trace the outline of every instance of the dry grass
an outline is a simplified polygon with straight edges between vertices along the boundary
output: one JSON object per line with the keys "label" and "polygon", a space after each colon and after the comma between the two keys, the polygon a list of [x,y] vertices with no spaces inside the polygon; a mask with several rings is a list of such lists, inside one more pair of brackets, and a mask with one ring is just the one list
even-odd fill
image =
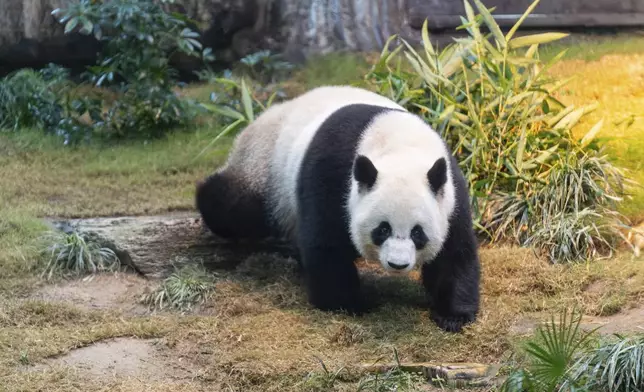
{"label": "dry grass", "polygon": [[[141,316],[113,311],[90,311],[68,305],[31,300],[27,294],[41,283],[34,278],[35,254],[31,246],[43,227],[33,216],[88,216],[157,213],[174,209],[192,209],[194,182],[211,172],[225,157],[225,149],[211,150],[194,163],[191,158],[201,151],[217,131],[204,129],[148,144],[106,148],[86,147],[71,151],[60,148],[48,140],[29,133],[19,136],[0,135],[0,316],[0,390],[19,391],[203,391],[355,391],[362,375],[355,365],[380,359],[392,362],[395,347],[402,361],[498,361],[512,350],[517,338],[510,333],[512,326],[526,316],[545,316],[576,303],[589,315],[609,316],[644,301],[644,264],[632,261],[628,255],[585,265],[552,266],[534,257],[529,249],[483,249],[483,303],[479,321],[460,335],[443,333],[428,318],[416,273],[411,279],[383,276],[375,266],[362,263],[366,289],[381,303],[378,310],[359,319],[309,309],[293,264],[269,255],[254,255],[233,272],[221,273],[212,296],[198,312],[186,315],[170,312]],[[644,181],[640,150],[644,145],[644,127],[640,113],[644,107],[644,57],[637,55],[606,56],[596,63],[570,59],[551,71],[562,77],[576,72],[580,76],[561,99],[577,104],[598,100],[602,107],[587,120],[592,125],[603,114],[610,120],[602,134],[620,137],[611,144],[617,159]],[[34,372],[23,371],[24,365],[38,363],[47,357],[116,336],[163,337],[164,348],[192,371],[192,377],[179,383],[111,377],[99,380],[63,367]],[[352,72],[365,64],[351,57],[332,79],[323,66],[310,68],[297,74],[290,86],[292,92],[322,84],[327,80],[341,82],[354,77]],[[641,192],[633,203],[625,204],[625,212],[636,219],[644,210],[644,197]],[[613,122],[635,114],[631,128],[627,132]],[[322,369],[318,357],[332,373],[339,371],[335,382]],[[203,94],[206,87],[200,85],[192,94]]]}
{"label": "dry grass", "polygon": [[[345,367],[335,384],[338,390],[354,390],[363,374],[356,365],[379,360],[393,361],[393,348],[398,350],[401,361],[497,361],[512,349],[515,339],[509,332],[513,324],[526,314],[553,312],[577,302],[589,314],[601,314],[605,304],[614,305],[613,294],[620,293],[618,309],[644,300],[644,265],[622,258],[573,267],[552,266],[534,257],[531,251],[523,249],[483,250],[483,308],[479,321],[460,335],[442,332],[428,320],[428,314],[422,307],[423,295],[415,278],[394,278],[381,274],[374,266],[361,263],[366,289],[381,303],[378,310],[360,319],[309,309],[293,262],[270,255],[254,255],[233,271],[218,279],[213,295],[199,313],[183,316],[173,313],[139,317],[108,312],[85,311],[65,305],[33,301],[4,303],[0,317],[0,346],[9,348],[0,352],[0,375],[15,384],[35,388],[46,374],[13,373],[26,353],[29,363],[102,339],[118,336],[154,337],[163,336],[166,348],[176,356],[185,359],[195,378],[190,385],[197,390],[237,390],[250,391],[311,390],[323,374],[318,358],[333,372]],[[47,379],[51,390],[66,390],[69,381],[51,373]],[[124,390],[135,390],[142,386],[141,381],[115,379],[113,385]],[[84,390],[99,390],[104,385],[97,379],[84,379],[80,384]],[[318,376],[304,383],[305,377],[312,373]]]}

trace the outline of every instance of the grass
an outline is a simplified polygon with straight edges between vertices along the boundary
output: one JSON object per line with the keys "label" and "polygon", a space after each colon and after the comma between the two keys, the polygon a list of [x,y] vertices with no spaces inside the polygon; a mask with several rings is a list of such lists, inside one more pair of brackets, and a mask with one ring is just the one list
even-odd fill
{"label": "grass", "polygon": [[49,279],[58,274],[66,275],[71,274],[77,277],[87,273],[92,273],[108,271],[115,271],[121,267],[120,261],[114,250],[103,246],[88,234],[75,232],[67,233],[63,233],[56,231],[51,231],[44,236],[43,240],[47,242],[47,246],[43,251],[45,258],[45,265],[43,273]]}
{"label": "grass", "polygon": [[226,157],[226,143],[211,149],[195,160],[197,155],[217,133],[216,124],[188,133],[180,133],[150,144],[136,143],[122,146],[106,147],[81,147],[71,150],[62,149],[52,138],[44,138],[36,132],[26,131],[17,135],[0,133],[0,204],[8,210],[17,209],[34,216],[85,217],[89,216],[151,214],[172,210],[184,210],[192,208],[195,181],[211,173]]}
{"label": "grass", "polygon": [[[46,228],[36,216],[85,217],[107,215],[133,215],[192,209],[194,183],[208,174],[226,158],[226,143],[193,160],[219,130],[215,124],[146,144],[65,148],[38,133],[0,134],[0,352],[0,385],[9,390],[92,391],[97,390],[144,391],[204,390],[285,391],[356,391],[361,384],[368,390],[378,390],[358,368],[361,363],[382,360],[392,363],[394,347],[403,361],[498,361],[514,351],[523,334],[512,330],[514,324],[527,316],[549,314],[577,304],[586,316],[611,316],[644,302],[644,264],[633,262],[628,254],[593,263],[570,266],[549,265],[524,248],[483,249],[483,304],[479,321],[461,335],[444,334],[429,321],[427,312],[417,305],[423,298],[415,275],[410,279],[382,276],[374,266],[362,264],[367,289],[382,304],[377,311],[359,319],[316,311],[309,308],[292,263],[266,255],[254,255],[234,271],[224,273],[197,314],[163,313],[139,315],[118,310],[93,310],[85,307],[36,299],[32,294],[42,287],[37,277],[37,240]],[[591,126],[602,116],[608,118],[602,136],[613,136],[610,153],[643,181],[644,173],[640,157],[644,141],[644,124],[639,114],[644,106],[638,84],[644,77],[644,57],[624,52],[589,62],[573,56],[551,71],[559,77],[579,74],[560,98],[579,105],[596,101],[602,106],[587,119]],[[162,337],[161,351],[180,359],[192,372],[193,378],[177,383],[118,378],[98,379],[60,367],[37,372],[16,371],[21,367],[101,340],[119,336]],[[339,83],[360,78],[369,63],[357,56],[335,56],[319,60],[294,75],[287,85],[292,94],[324,83]],[[622,209],[632,219],[644,218],[644,193],[640,193]],[[188,89],[187,94],[206,95],[207,85]],[[633,115],[635,119],[628,130],[618,122]],[[598,48],[610,55],[611,43],[601,43]],[[169,367],[159,372],[173,373]]]}
{"label": "grass", "polygon": [[207,272],[202,266],[184,262],[183,266],[179,267],[167,278],[162,283],[157,289],[150,293],[143,296],[142,303],[153,309],[162,310],[169,307],[175,309],[188,311],[192,309],[194,305],[204,303],[213,291],[215,287],[211,273]]}

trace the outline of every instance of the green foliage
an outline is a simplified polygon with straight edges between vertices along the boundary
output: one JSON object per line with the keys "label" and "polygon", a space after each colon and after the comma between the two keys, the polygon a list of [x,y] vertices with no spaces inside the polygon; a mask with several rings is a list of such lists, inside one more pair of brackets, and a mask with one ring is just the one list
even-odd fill
{"label": "green foliage", "polygon": [[285,78],[288,74],[288,72],[294,69],[294,65],[289,62],[282,60],[280,54],[271,54],[269,50],[264,50],[246,56],[240,60],[241,70],[251,78],[263,84],[275,83],[278,80]]}
{"label": "green foliage", "polygon": [[644,392],[644,335],[640,334],[635,336],[627,337],[617,335],[594,348],[586,353],[574,364],[570,379],[575,380],[584,380],[584,387],[592,391],[623,392]]}
{"label": "green foliage", "polygon": [[239,81],[231,77],[214,78],[219,90],[211,94],[211,104],[202,103],[201,105],[209,111],[218,115],[224,128],[201,152],[195,159],[197,158],[222,138],[228,135],[239,131],[255,120],[255,118],[273,104],[276,98],[284,98],[286,94],[280,89],[262,88],[253,83],[249,85],[243,76]]}
{"label": "green foliage", "polygon": [[23,128],[36,127],[44,130],[48,133],[64,137],[66,143],[74,142],[87,136],[91,129],[77,119],[91,107],[91,98],[76,98],[73,93],[74,87],[72,83],[68,81],[68,73],[63,69],[54,65],[50,65],[44,69],[37,71],[30,69],[21,69],[0,80],[0,128],[18,130]]}
{"label": "green foliage", "polygon": [[581,315],[574,316],[566,311],[560,317],[559,322],[555,322],[554,318],[548,323],[538,328],[536,337],[528,342],[525,352],[528,361],[515,367],[501,387],[501,392],[585,392],[604,391],[615,392],[644,390],[644,335],[628,337],[616,336],[608,340],[595,337],[597,329],[585,332],[580,329]]}
{"label": "green foliage", "polygon": [[189,21],[180,14],[165,12],[160,3],[149,0],[116,0],[101,2],[90,0],[83,0],[70,4],[66,10],[56,9],[53,13],[65,27],[65,33],[77,31],[83,34],[93,35],[103,46],[97,65],[89,67],[89,79],[95,86],[108,88],[117,95],[115,100],[102,99],[96,116],[92,117],[94,124],[101,135],[113,138],[140,137],[150,138],[159,136],[174,128],[191,123],[197,107],[192,103],[177,96],[173,90],[176,85],[176,72],[170,65],[170,59],[175,55],[202,56],[205,61],[212,58],[209,48],[200,53],[202,47],[197,33],[188,27]]}
{"label": "green foliage", "polygon": [[184,264],[173,272],[170,276],[166,278],[158,288],[152,292],[145,295],[141,298],[141,302],[151,308],[160,310],[170,308],[185,311],[191,310],[194,305],[205,301],[215,288],[213,277],[204,269],[202,265],[188,264]]}
{"label": "green foliage", "polygon": [[302,382],[303,390],[309,392],[320,392],[332,390],[335,388],[336,383],[340,378],[342,372],[346,370],[343,366],[332,373],[320,358],[316,357],[322,368],[323,372],[310,372]]}
{"label": "green foliage", "polygon": [[[365,78],[375,85],[380,93],[390,97],[425,119],[446,139],[466,177],[470,190],[475,221],[479,232],[491,241],[508,240],[542,249],[554,262],[589,259],[612,246],[610,231],[619,226],[619,217],[613,212],[624,194],[624,177],[622,172],[611,164],[594,138],[603,126],[603,120],[591,128],[581,140],[573,136],[573,128],[593,107],[564,106],[553,94],[568,81],[550,80],[546,71],[562,57],[563,53],[544,64],[538,58],[538,45],[562,38],[566,34],[544,33],[514,38],[515,31],[540,0],[535,1],[512,29],[504,36],[486,7],[478,0],[473,0],[480,14],[465,0],[466,17],[461,27],[469,33],[468,37],[460,38],[440,51],[431,44],[426,23],[422,29],[423,47],[418,51],[404,41],[391,53],[386,45],[379,61]],[[483,23],[490,32],[484,34]]]}
{"label": "green foliage", "polygon": [[79,276],[86,273],[93,273],[107,271],[114,271],[121,267],[119,259],[113,250],[107,247],[104,247],[97,237],[88,233],[79,233],[74,231],[67,233],[56,231],[52,231],[44,235],[43,239],[47,244],[43,252],[45,260],[45,265],[42,274],[49,280],[56,274]]}

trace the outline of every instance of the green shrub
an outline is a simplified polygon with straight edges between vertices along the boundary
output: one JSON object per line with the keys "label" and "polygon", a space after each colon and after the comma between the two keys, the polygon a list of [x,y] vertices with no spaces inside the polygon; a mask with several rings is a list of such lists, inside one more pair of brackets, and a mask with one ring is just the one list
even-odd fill
{"label": "green shrub", "polygon": [[[390,97],[427,120],[447,141],[456,156],[469,184],[475,222],[478,232],[490,241],[513,241],[523,245],[532,245],[548,254],[553,262],[587,259],[612,249],[613,232],[619,225],[619,217],[615,212],[615,205],[624,195],[624,177],[622,172],[611,164],[594,138],[601,128],[603,120],[591,128],[581,140],[573,136],[573,128],[593,107],[564,106],[553,94],[567,82],[551,80],[546,72],[564,53],[545,64],[538,59],[538,48],[540,44],[562,38],[566,34],[546,33],[520,37],[514,36],[521,23],[538,3],[534,2],[511,30],[504,36],[487,8],[478,0],[474,0],[479,14],[465,1],[466,16],[461,27],[469,34],[439,51],[430,41],[426,23],[422,30],[423,45],[418,51],[404,41],[391,53],[388,47],[392,37],[366,79],[382,94]],[[483,32],[483,23],[489,32]]]}
{"label": "green shrub", "polygon": [[188,27],[190,20],[178,14],[165,12],[160,3],[149,0],[115,0],[107,1],[81,0],[68,6],[67,10],[57,9],[53,12],[65,26],[66,34],[75,31],[94,36],[103,46],[97,64],[88,68],[89,79],[95,86],[107,88],[116,94],[116,99],[109,102],[103,98],[100,118],[93,118],[96,129],[101,135],[111,138],[143,137],[148,138],[160,136],[172,129],[190,124],[199,106],[178,97],[172,89],[177,86],[176,71],[170,65],[170,59],[175,55],[201,56],[205,61],[212,58],[209,48],[200,52],[202,45],[197,39],[199,35]]}
{"label": "green shrub", "polygon": [[86,137],[92,130],[77,119],[91,108],[91,99],[74,97],[73,91],[75,86],[69,81],[67,71],[55,65],[50,65],[44,69],[37,71],[30,69],[21,69],[0,80],[0,128],[16,130],[23,128],[37,127],[44,130],[48,133],[63,136],[66,143],[71,143]]}
{"label": "green shrub", "polygon": [[211,103],[201,103],[203,107],[209,111],[218,115],[224,127],[222,131],[198,154],[197,158],[224,137],[239,131],[253,121],[260,114],[273,104],[276,99],[284,99],[286,96],[282,89],[273,87],[262,87],[251,81],[249,86],[245,78],[236,79],[230,75],[222,77],[216,77],[209,79],[216,84],[217,90],[211,94]]}
{"label": "green shrub", "polygon": [[240,65],[241,71],[251,78],[263,84],[275,83],[279,80],[284,79],[295,66],[289,62],[282,59],[280,54],[272,54],[268,49],[247,55],[240,60]]}
{"label": "green shrub", "polygon": [[570,379],[575,380],[583,380],[582,385],[587,389],[593,391],[622,392],[644,392],[644,335],[640,334],[635,336],[623,337],[618,335],[606,340],[593,349],[589,350],[576,361],[572,367]]}
{"label": "green shrub", "polygon": [[501,387],[501,392],[607,392],[644,391],[644,334],[625,337],[617,335],[607,338],[597,336],[596,329],[589,331],[581,331],[581,315],[564,311],[557,323],[554,319],[537,329],[537,335],[528,342],[524,354],[525,359],[518,365],[513,366],[510,373]]}

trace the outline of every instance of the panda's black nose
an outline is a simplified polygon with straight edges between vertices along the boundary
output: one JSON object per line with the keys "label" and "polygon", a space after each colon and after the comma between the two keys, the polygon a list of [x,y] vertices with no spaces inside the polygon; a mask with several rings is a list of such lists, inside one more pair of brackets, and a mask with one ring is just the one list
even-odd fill
{"label": "panda's black nose", "polygon": [[397,270],[401,270],[406,268],[409,264],[399,265],[401,264],[393,264],[395,263],[388,262],[388,265],[392,268]]}

